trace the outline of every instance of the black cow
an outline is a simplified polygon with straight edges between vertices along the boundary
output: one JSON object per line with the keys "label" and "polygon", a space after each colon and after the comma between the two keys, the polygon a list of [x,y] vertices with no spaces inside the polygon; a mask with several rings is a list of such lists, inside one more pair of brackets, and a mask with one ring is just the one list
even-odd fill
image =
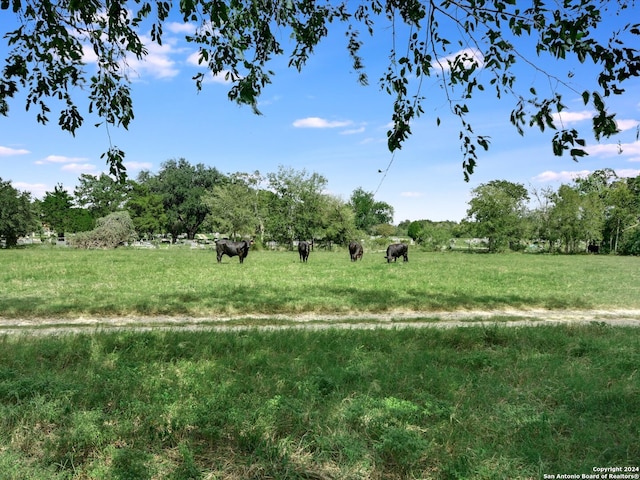
{"label": "black cow", "polygon": [[310,250],[310,246],[308,242],[304,241],[300,241],[298,244],[298,250],[300,258],[300,261],[305,262],[307,262]]}
{"label": "black cow", "polygon": [[225,239],[216,240],[217,263],[220,263],[223,255],[228,255],[229,257],[238,256],[240,263],[243,263],[249,252],[251,244],[254,244],[253,240],[250,241],[244,240],[238,242]]}
{"label": "black cow", "polygon": [[363,253],[363,248],[361,244],[355,241],[351,241],[349,245],[349,251],[350,253],[351,261],[357,261],[358,259],[362,259]]}
{"label": "black cow", "polygon": [[595,253],[595,254],[599,253],[599,246],[593,243],[590,243],[588,246],[588,252],[591,253]]}
{"label": "black cow", "polygon": [[388,246],[385,257],[389,264],[393,258],[394,263],[401,255],[404,259],[404,263],[408,261],[408,245],[403,243],[395,243],[397,244],[392,244]]}

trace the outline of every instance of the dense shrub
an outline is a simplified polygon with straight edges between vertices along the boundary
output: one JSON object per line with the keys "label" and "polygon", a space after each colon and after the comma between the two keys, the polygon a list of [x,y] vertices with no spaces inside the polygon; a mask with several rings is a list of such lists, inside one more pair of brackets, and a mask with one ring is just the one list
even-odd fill
{"label": "dense shrub", "polygon": [[619,253],[625,255],[640,255],[640,227],[636,227],[630,232],[625,235],[622,243],[619,250]]}
{"label": "dense shrub", "polygon": [[115,248],[120,245],[133,240],[136,238],[136,231],[132,220],[128,212],[124,211],[119,211],[98,219],[96,222],[96,226],[93,230],[79,233],[74,237],[69,239],[69,245],[79,248]]}

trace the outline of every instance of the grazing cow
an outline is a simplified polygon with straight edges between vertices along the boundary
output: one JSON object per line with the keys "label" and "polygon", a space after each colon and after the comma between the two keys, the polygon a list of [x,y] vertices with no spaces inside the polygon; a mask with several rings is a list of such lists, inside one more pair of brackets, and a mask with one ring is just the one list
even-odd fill
{"label": "grazing cow", "polygon": [[390,264],[392,258],[395,263],[397,258],[401,256],[404,258],[404,262],[408,262],[408,245],[403,243],[395,243],[397,244],[392,244],[388,246],[385,257]]}
{"label": "grazing cow", "polygon": [[305,262],[307,262],[310,250],[310,246],[308,242],[304,241],[300,241],[298,244],[298,250],[300,258],[300,261]]}
{"label": "grazing cow", "polygon": [[223,255],[228,255],[229,257],[238,256],[239,258],[239,262],[242,263],[247,256],[249,252],[251,244],[254,244],[253,240],[250,241],[244,240],[236,242],[226,239],[216,240],[217,263],[220,263]]}
{"label": "grazing cow", "polygon": [[355,241],[351,241],[349,245],[349,249],[351,260],[352,261],[354,262],[358,260],[358,259],[362,259],[363,253],[363,248],[361,244]]}
{"label": "grazing cow", "polygon": [[599,246],[593,243],[590,243],[588,246],[588,252],[591,253],[595,253],[595,254],[599,253]]}

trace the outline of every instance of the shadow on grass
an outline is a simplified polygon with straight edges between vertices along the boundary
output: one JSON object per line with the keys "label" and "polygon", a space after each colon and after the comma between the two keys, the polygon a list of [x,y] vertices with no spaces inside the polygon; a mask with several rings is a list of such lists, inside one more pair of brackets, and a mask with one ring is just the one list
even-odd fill
{"label": "shadow on grass", "polygon": [[515,294],[495,295],[475,295],[469,292],[453,293],[428,292],[413,289],[389,291],[354,287],[310,289],[303,295],[296,291],[274,286],[268,289],[244,289],[219,287],[205,292],[176,292],[135,300],[130,304],[118,302],[117,296],[104,295],[99,299],[86,298],[75,300],[64,298],[53,299],[32,295],[25,297],[0,300],[0,316],[8,318],[90,315],[185,315],[270,313],[279,314],[309,312],[335,312],[346,311],[381,312],[392,310],[436,311],[514,308],[580,309],[591,308],[583,298],[539,297]]}
{"label": "shadow on grass", "polygon": [[537,478],[539,472],[573,471],[587,474],[596,465],[626,465],[638,458],[636,414],[640,405],[636,376],[638,337],[627,330],[590,326],[525,329],[477,328],[437,331],[357,331],[220,333],[156,332],[5,339],[0,352],[0,400],[5,414],[0,424],[0,457],[11,454],[17,469],[14,478],[70,478],[102,471],[102,478],[239,478],[356,478],[349,472],[363,472],[359,478],[504,478],[505,468],[511,478]]}

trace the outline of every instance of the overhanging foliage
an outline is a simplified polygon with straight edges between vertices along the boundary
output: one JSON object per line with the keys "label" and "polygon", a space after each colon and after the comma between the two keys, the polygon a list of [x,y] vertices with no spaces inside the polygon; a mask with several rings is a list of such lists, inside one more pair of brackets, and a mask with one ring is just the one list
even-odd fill
{"label": "overhanging foliage", "polygon": [[[331,33],[341,29],[346,36],[346,48],[361,84],[369,83],[361,50],[366,41],[363,31],[372,36],[391,31],[390,50],[379,54],[389,58],[386,70],[380,75],[379,86],[393,98],[392,125],[387,134],[389,151],[400,149],[411,133],[411,122],[423,113],[430,98],[421,87],[424,79],[436,76],[446,95],[453,115],[459,118],[463,173],[468,180],[478,162],[478,149],[489,149],[490,137],[475,133],[469,115],[472,110],[471,98],[488,89],[497,97],[510,96],[516,101],[509,119],[521,134],[528,127],[556,130],[551,146],[555,155],[569,154],[575,161],[585,155],[585,137],[576,130],[555,122],[553,115],[565,109],[564,94],[578,96],[595,110],[592,125],[596,140],[617,133],[615,114],[608,110],[607,98],[624,93],[624,82],[640,74],[640,53],[632,46],[640,34],[640,23],[628,23],[603,36],[608,20],[617,16],[638,17],[635,1],[582,0],[547,3],[535,0],[523,8],[513,0],[447,0],[435,1],[401,0],[321,1],[183,0],[179,2],[135,0],[56,1],[50,0],[0,0],[1,9],[13,12],[16,28],[4,35],[10,50],[4,61],[0,81],[0,114],[8,115],[10,101],[24,90],[27,109],[36,108],[36,121],[47,124],[54,104],[59,103],[58,125],[73,134],[85,122],[76,96],[87,95],[89,113],[96,113],[102,125],[128,127],[134,116],[127,59],[144,59],[150,46],[144,43],[141,32],[150,30],[151,41],[162,45],[164,26],[172,18],[195,24],[195,33],[185,37],[199,49],[199,61],[205,70],[193,78],[199,90],[206,74],[222,75],[231,82],[228,98],[257,110],[257,100],[274,75],[269,66],[273,57],[286,56],[290,67],[302,69],[318,44]],[[552,75],[546,68],[550,60],[590,63],[596,70],[592,90],[578,90],[565,80],[573,74],[567,62],[566,76]],[[548,79],[551,88],[543,94],[530,85],[523,89],[516,83],[515,65],[526,65]],[[124,151],[111,143],[104,155],[113,175],[124,177]],[[87,51],[95,57],[95,71],[87,72]],[[290,41],[282,41],[282,32],[289,33]]]}

